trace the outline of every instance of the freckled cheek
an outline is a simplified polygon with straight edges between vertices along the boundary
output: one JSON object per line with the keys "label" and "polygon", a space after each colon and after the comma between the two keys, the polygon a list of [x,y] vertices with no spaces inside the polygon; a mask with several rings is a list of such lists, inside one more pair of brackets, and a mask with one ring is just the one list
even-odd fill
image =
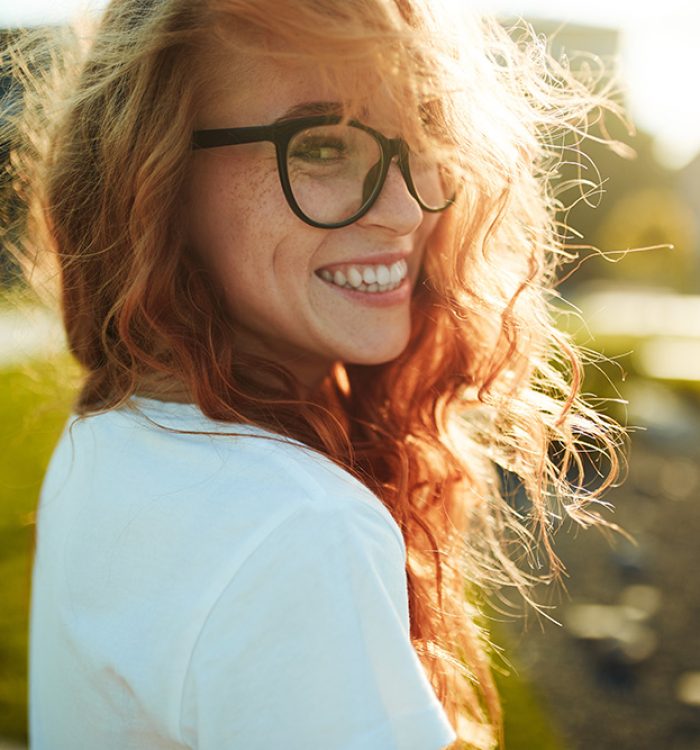
{"label": "freckled cheek", "polygon": [[252,189],[228,212],[226,234],[230,238],[225,263],[220,269],[234,314],[238,311],[243,315],[236,300],[247,306],[252,305],[257,309],[261,304],[266,312],[279,307],[287,309],[299,292],[300,274],[305,267],[308,242],[303,225],[289,209],[280,187],[273,181],[257,179],[252,174],[249,181]]}
{"label": "freckled cheek", "polygon": [[239,262],[246,262],[255,256],[253,245],[259,245],[262,241],[261,233],[270,227],[270,220],[275,200],[275,186],[267,176],[228,162],[222,162],[207,178],[194,185],[190,226],[194,243],[200,251],[218,264],[226,262],[234,255]]}
{"label": "freckled cheek", "polygon": [[220,280],[235,314],[238,304],[258,304],[262,298],[268,307],[274,299],[285,300],[298,293],[300,274],[307,264],[308,256],[320,242],[313,229],[306,227],[291,211],[281,188],[274,161],[264,160],[246,164],[246,160],[232,160],[214,165],[215,171],[207,175],[208,181],[195,186],[193,194],[197,204],[195,232],[201,252]]}
{"label": "freckled cheek", "polygon": [[419,251],[420,264],[424,263],[425,257],[426,247],[430,240],[433,233],[437,230],[443,214],[433,214],[427,213],[416,236],[416,247]]}

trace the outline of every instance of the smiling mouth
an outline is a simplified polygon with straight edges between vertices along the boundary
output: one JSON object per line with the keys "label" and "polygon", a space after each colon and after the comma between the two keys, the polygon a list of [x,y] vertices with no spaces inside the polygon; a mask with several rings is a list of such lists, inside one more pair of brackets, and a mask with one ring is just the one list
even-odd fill
{"label": "smiling mouth", "polygon": [[322,279],[333,285],[355,291],[373,293],[379,293],[391,291],[401,286],[408,273],[408,266],[406,260],[402,259],[389,266],[382,264],[368,265],[360,265],[354,264],[338,268],[333,271],[329,269],[321,269],[314,272]]}

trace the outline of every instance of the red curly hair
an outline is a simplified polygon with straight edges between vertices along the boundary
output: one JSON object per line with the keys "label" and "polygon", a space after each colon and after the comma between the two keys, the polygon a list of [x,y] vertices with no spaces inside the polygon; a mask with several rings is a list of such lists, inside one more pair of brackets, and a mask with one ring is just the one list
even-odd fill
{"label": "red curly hair", "polygon": [[[74,408],[80,416],[119,407],[135,394],[191,400],[211,419],[259,425],[302,441],[347,469],[374,491],[396,519],[406,539],[411,639],[462,743],[473,749],[503,745],[501,708],[489,665],[492,649],[478,604],[482,593],[513,585],[537,609],[528,592],[534,582],[555,580],[564,570],[549,541],[560,508],[581,525],[610,524],[590,507],[616,479],[621,431],[580,398],[582,355],[555,324],[551,302],[559,265],[570,257],[555,220],[559,207],[551,187],[561,155],[556,144],[566,133],[580,141],[595,114],[616,109],[607,90],[595,94],[596,80],[581,81],[551,59],[526,26],[517,41],[491,19],[472,19],[423,0],[297,0],[292,4],[269,0],[112,0],[89,44],[80,34],[63,41],[47,76],[40,76],[25,54],[17,69],[25,88],[25,108],[11,131],[13,184],[26,206],[17,253],[36,282],[43,267],[58,284],[69,349],[82,368],[83,380]],[[412,335],[406,350],[393,361],[371,366],[338,362],[314,392],[306,393],[283,366],[240,352],[219,284],[186,248],[178,210],[189,167],[191,134],[206,66],[192,63],[234,42],[238,53],[315,62],[337,88],[349,113],[378,80],[402,114],[404,131],[449,158],[461,183],[458,197],[430,237],[411,305]],[[605,479],[592,491],[582,481],[585,455],[592,441],[609,460]],[[526,517],[507,501],[496,467],[516,474],[532,503]],[[546,548],[550,572],[529,573],[521,564],[539,543]],[[412,113],[428,112],[431,129]]]}

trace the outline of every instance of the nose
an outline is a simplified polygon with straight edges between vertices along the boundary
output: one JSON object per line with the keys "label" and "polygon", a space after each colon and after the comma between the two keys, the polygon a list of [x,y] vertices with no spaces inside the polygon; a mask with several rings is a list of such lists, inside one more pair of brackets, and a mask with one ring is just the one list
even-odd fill
{"label": "nose", "polygon": [[410,234],[419,227],[424,217],[423,211],[418,203],[411,195],[402,173],[396,161],[392,159],[385,181],[377,198],[368,212],[358,220],[358,224],[368,227],[379,227],[387,231],[400,235]]}

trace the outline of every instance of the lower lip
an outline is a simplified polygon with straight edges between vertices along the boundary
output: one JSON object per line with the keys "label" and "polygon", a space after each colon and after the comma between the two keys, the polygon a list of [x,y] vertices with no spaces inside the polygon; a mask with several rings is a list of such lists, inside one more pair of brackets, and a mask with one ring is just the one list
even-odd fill
{"label": "lower lip", "polygon": [[363,292],[339,286],[327,281],[321,277],[317,276],[325,285],[345,296],[350,300],[374,307],[385,307],[399,304],[410,298],[410,280],[408,275],[401,282],[399,286],[392,290],[383,292]]}

